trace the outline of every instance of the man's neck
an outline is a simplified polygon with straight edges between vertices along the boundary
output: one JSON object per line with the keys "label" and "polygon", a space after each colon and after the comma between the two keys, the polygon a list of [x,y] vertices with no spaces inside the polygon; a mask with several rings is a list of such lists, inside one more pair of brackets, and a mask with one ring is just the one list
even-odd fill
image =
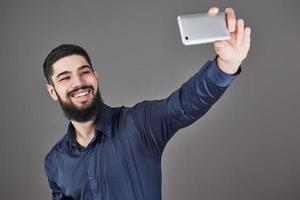
{"label": "man's neck", "polygon": [[87,147],[91,140],[94,138],[95,134],[95,118],[97,117],[95,117],[89,121],[81,123],[82,122],[71,121],[71,122],[73,125],[74,126],[76,139],[79,144],[85,147]]}

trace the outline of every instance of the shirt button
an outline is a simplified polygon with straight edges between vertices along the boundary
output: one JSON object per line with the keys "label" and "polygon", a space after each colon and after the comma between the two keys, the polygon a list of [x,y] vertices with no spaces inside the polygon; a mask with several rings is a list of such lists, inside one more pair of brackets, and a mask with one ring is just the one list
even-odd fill
{"label": "shirt button", "polygon": [[90,180],[93,180],[95,178],[92,176],[91,175]]}

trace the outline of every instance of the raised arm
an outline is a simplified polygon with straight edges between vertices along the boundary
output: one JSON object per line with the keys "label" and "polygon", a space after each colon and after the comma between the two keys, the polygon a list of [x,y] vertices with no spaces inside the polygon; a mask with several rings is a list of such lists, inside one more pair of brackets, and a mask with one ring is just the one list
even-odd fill
{"label": "raised arm", "polygon": [[[227,7],[226,12],[228,28],[231,33],[231,39],[228,41],[220,41],[214,42],[214,47],[217,55],[215,59],[209,61],[193,76],[178,89],[165,99],[150,101],[144,101],[137,104],[130,110],[133,121],[139,132],[141,140],[151,149],[157,154],[161,155],[166,144],[176,131],[193,123],[206,113],[213,104],[219,99],[236,76],[240,71],[239,67],[246,56],[250,47],[250,28],[244,28],[244,24],[243,20],[236,21],[233,9]],[[218,13],[218,8],[210,8],[209,13],[213,15]]]}

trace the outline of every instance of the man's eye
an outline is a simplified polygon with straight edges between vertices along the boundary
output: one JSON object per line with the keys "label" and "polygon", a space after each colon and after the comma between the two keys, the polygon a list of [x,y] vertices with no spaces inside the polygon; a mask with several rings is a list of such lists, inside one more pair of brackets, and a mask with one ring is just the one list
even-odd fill
{"label": "man's eye", "polygon": [[61,81],[66,80],[70,78],[71,77],[65,77],[60,80]]}
{"label": "man's eye", "polygon": [[84,71],[83,74],[87,74],[91,72],[89,71]]}

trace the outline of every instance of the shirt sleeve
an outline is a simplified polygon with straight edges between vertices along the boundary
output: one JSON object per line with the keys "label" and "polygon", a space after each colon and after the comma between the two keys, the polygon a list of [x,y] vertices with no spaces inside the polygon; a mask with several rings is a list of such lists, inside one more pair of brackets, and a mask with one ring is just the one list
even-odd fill
{"label": "shirt sleeve", "polygon": [[132,118],[144,143],[157,154],[161,155],[165,146],[170,139],[178,130],[187,126],[193,123],[206,113],[210,108],[222,95],[231,83],[240,72],[240,67],[238,73],[231,75],[225,73],[218,66],[215,57],[215,59],[208,61],[200,70],[184,83],[183,83],[181,87],[172,93],[166,98],[159,100],[148,100],[138,103],[132,107]]}
{"label": "shirt sleeve", "polygon": [[51,172],[51,170],[53,167],[53,163],[51,163],[51,162],[47,156],[46,155],[44,162],[44,166],[45,172],[47,176],[49,185],[51,189],[52,199],[53,200],[61,200],[65,199],[65,197],[60,189],[57,185]]}

